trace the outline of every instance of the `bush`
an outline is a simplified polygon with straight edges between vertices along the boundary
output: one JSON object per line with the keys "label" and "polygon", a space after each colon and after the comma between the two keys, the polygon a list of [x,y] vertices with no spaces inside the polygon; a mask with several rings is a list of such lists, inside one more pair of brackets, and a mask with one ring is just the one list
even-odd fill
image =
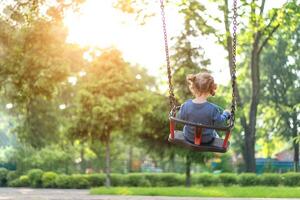
{"label": "bush", "polygon": [[16,171],[9,171],[6,177],[8,183],[18,178],[18,175]]}
{"label": "bush", "polygon": [[238,183],[242,186],[255,186],[259,184],[259,179],[257,175],[253,173],[245,173],[240,175],[239,176]]}
{"label": "bush", "polygon": [[164,184],[165,183],[161,182],[161,178],[160,174],[155,174],[145,173],[144,175],[145,179],[149,181],[150,185],[154,187],[157,186],[164,186]]}
{"label": "bush", "polygon": [[268,173],[264,174],[259,177],[260,183],[261,185],[270,186],[277,186],[281,184],[281,180],[282,178],[279,174],[275,174]]}
{"label": "bush", "polygon": [[127,184],[125,184],[129,186],[140,187],[147,187],[151,186],[151,184],[149,180],[147,180],[144,174],[129,174],[127,180]]}
{"label": "bush", "polygon": [[88,180],[86,176],[85,175],[75,174],[77,175],[72,175],[71,180],[71,186],[72,188],[81,189],[89,188],[90,185]]}
{"label": "bush", "polygon": [[24,176],[20,176],[19,178],[14,180],[8,183],[10,184],[7,184],[11,187],[26,187],[30,186],[30,184],[29,177],[26,175],[22,175]]}
{"label": "bush", "polygon": [[224,186],[228,186],[237,184],[238,180],[237,176],[236,174],[226,173],[222,173],[224,174],[220,174],[219,176],[220,184],[221,182]]}
{"label": "bush", "polygon": [[286,186],[300,186],[300,174],[298,173],[285,173],[287,174],[283,174],[283,184]]}
{"label": "bush", "polygon": [[204,186],[209,186],[218,184],[218,178],[213,175],[214,174],[210,174],[206,173],[208,174],[203,174],[197,175],[196,179],[196,183]]}
{"label": "bush", "polygon": [[64,175],[58,175],[55,180],[55,185],[59,188],[66,188],[64,189],[72,188],[72,177],[68,175],[66,175],[62,174]]}
{"label": "bush", "polygon": [[0,168],[0,187],[4,187],[7,186],[7,175],[9,171],[5,168]]}
{"label": "bush", "polygon": [[[114,186],[125,186],[128,181],[128,177],[127,175],[115,174],[111,174],[111,185]],[[105,179],[106,181],[106,175],[104,175]],[[104,183],[105,185],[105,180]]]}
{"label": "bush", "polygon": [[105,175],[103,174],[90,174],[92,175],[87,175],[86,177],[89,182],[89,184],[91,187],[95,187],[104,186],[105,182]]}
{"label": "bush", "polygon": [[42,179],[43,171],[40,169],[32,169],[30,170],[29,170],[27,174],[29,178],[30,186],[35,188],[39,188],[42,187]]}
{"label": "bush", "polygon": [[55,188],[56,186],[55,181],[58,175],[54,172],[45,172],[42,176],[42,184],[44,188]]}
{"label": "bush", "polygon": [[177,174],[173,174],[169,173],[171,174],[161,174],[159,175],[160,179],[160,183],[163,183],[164,186],[177,186],[184,185],[185,181],[185,177],[181,175]]}

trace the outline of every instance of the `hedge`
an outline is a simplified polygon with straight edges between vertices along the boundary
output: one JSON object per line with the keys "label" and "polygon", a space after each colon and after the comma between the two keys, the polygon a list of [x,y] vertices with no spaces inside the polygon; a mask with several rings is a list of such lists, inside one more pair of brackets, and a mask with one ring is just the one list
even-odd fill
{"label": "hedge", "polygon": [[292,187],[296,186],[300,186],[300,173],[285,173],[287,174],[283,174],[283,185],[288,186],[292,186]]}
{"label": "hedge", "polygon": [[[77,189],[105,186],[106,174],[72,174],[74,175],[57,174],[54,172],[44,172],[39,169],[33,169],[27,172],[27,174],[19,177],[15,171],[8,171],[4,169],[0,169],[0,179],[1,187],[11,186],[12,187],[24,187],[47,188],[79,188]],[[238,185],[243,186],[255,186],[259,185],[268,186],[279,186],[277,185],[291,186],[295,187],[300,185],[300,173],[270,174],[257,175],[252,173],[235,174],[229,173],[225,173],[217,175],[206,173],[200,173],[196,174],[192,174],[192,184],[196,185],[209,186],[223,185],[224,186]],[[183,186],[185,183],[185,174],[169,173],[133,173],[129,174],[111,174],[111,186],[146,187],[160,187]]]}

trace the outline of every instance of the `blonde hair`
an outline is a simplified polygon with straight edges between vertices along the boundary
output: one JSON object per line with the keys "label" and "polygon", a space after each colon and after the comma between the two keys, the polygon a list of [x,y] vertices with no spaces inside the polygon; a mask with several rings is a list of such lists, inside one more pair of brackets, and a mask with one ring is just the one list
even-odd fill
{"label": "blonde hair", "polygon": [[208,93],[212,95],[213,96],[215,95],[215,91],[217,87],[217,86],[214,81],[214,79],[210,73],[205,72],[203,73],[193,74],[187,75],[187,77],[186,79],[188,83],[190,91],[191,91],[194,96]]}

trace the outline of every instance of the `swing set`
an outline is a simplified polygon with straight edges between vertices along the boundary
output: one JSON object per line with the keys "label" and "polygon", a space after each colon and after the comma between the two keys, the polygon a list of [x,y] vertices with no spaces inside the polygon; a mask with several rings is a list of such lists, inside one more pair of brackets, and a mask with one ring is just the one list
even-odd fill
{"label": "swing set", "polygon": [[[168,44],[168,38],[166,26],[166,21],[164,7],[164,0],[160,0],[161,13],[162,19],[164,39],[165,50],[167,69],[168,77],[169,93],[169,97],[170,105],[171,109],[169,114],[170,132],[169,136],[168,141],[172,143],[183,147],[189,149],[200,152],[215,152],[224,153],[228,151],[229,145],[229,140],[235,121],[235,111],[236,105],[235,98],[236,76],[236,45],[237,41],[236,37],[237,23],[237,0],[233,0],[233,23],[232,48],[233,46],[232,61],[231,83],[232,89],[231,114],[229,121],[229,125],[220,127],[221,126],[211,126],[203,124],[188,121],[177,118],[176,115],[181,106],[177,106],[172,82],[172,77]],[[208,144],[202,144],[201,141],[203,129],[213,129],[220,132],[225,132],[226,134],[224,139],[219,138],[215,138],[212,143]],[[184,138],[182,130],[176,130],[176,124],[181,124],[191,126],[195,128],[194,144],[188,141]]]}

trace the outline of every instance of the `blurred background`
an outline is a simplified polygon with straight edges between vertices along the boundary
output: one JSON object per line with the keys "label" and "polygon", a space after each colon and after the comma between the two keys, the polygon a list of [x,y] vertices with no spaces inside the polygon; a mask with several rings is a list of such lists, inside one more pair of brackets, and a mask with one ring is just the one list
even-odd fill
{"label": "blurred background", "polygon": [[[203,153],[192,152],[167,143],[169,131],[168,118],[169,109],[168,90],[160,1],[150,0],[1,0],[0,11],[0,167],[14,172],[14,179],[34,168],[61,174],[77,174],[106,173],[106,179],[110,179],[110,173],[126,174],[134,172],[155,173],[183,173],[188,177],[194,173],[208,172],[217,174],[227,172],[281,173],[299,170],[300,110],[300,12],[299,1],[242,0],[238,2],[237,57],[237,109],[236,124],[232,134],[230,151],[225,154]],[[232,49],[232,0],[208,0],[202,1],[170,0],[164,2],[171,59],[173,82],[177,99],[181,103],[192,97],[185,82],[186,74],[209,70],[218,84],[217,94],[209,100],[225,108],[230,108],[231,99],[230,64]]]}

